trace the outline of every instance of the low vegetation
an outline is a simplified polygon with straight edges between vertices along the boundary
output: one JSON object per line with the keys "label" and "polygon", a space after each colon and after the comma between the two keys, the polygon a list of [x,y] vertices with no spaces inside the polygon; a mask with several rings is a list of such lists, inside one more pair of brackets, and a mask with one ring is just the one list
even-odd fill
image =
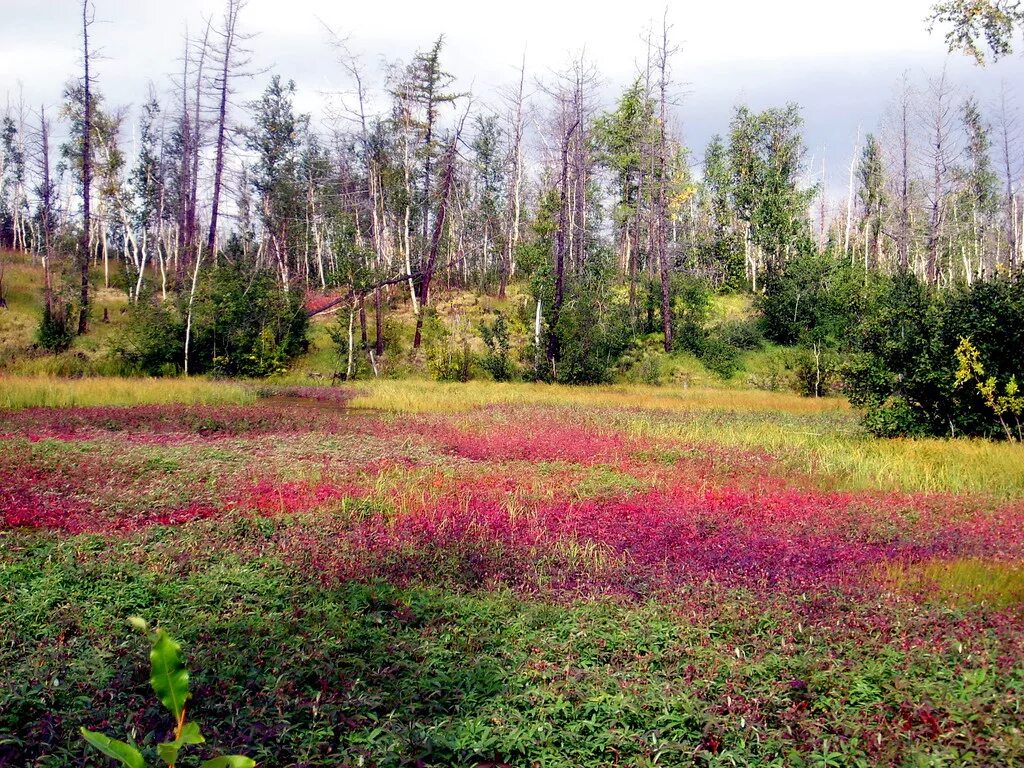
{"label": "low vegetation", "polygon": [[[76,735],[79,727],[134,738],[142,750],[173,738],[172,725],[148,699],[148,669],[125,634],[125,617],[142,613],[178,638],[191,662],[191,717],[203,725],[197,757],[239,751],[266,765],[410,764],[687,765],[1010,764],[1024,758],[1015,703],[1024,688],[1020,570],[1024,516],[1020,445],[956,441],[880,441],[862,433],[842,402],[771,393],[652,389],[382,382],[341,388],[280,387],[251,404],[105,406],[7,411],[0,420],[0,537],[0,677],[0,754],[11,764],[95,764]],[[931,473],[929,493],[914,493],[914,477]],[[825,443],[851,463],[826,462]]]}

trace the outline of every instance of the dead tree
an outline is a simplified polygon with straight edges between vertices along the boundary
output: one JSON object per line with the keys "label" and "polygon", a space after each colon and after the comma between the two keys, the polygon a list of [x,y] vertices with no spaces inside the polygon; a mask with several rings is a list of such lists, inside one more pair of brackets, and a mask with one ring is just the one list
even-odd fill
{"label": "dead tree", "polygon": [[50,125],[45,113],[45,107],[40,107],[39,160],[40,185],[37,192],[40,206],[42,237],[42,260],[44,276],[44,300],[47,313],[53,312],[52,299],[51,263],[52,255],[53,201],[55,189],[51,178],[50,169],[49,144]]}
{"label": "dead tree", "polygon": [[[444,156],[444,173],[436,215],[433,222],[433,228],[429,253],[420,277],[419,286],[419,305],[425,307],[429,299],[429,291],[445,227],[448,210],[454,182],[458,146],[468,108],[458,126]],[[423,311],[417,315],[413,346],[413,350],[418,350],[422,340]]]}
{"label": "dead tree", "polygon": [[667,196],[669,181],[668,155],[669,151],[668,120],[669,59],[677,49],[669,47],[669,29],[666,9],[663,21],[661,41],[657,53],[657,62],[659,75],[660,127],[658,155],[658,172],[656,192],[657,213],[655,218],[657,230],[656,247],[661,286],[661,308],[664,337],[664,350],[670,353],[673,343],[670,288],[670,270],[667,239],[668,211]]}
{"label": "dead tree", "polygon": [[954,97],[955,91],[944,68],[940,76],[929,81],[928,94],[929,99],[923,117],[928,133],[926,156],[929,162],[931,175],[928,197],[929,219],[925,271],[925,279],[932,284],[937,284],[939,276],[939,250],[942,242],[946,211],[946,200],[949,170],[955,161],[957,152],[954,146],[954,134],[957,124],[957,111]]}
{"label": "dead tree", "polygon": [[[562,140],[560,182],[559,187],[559,207],[558,228],[556,233],[554,258],[555,264],[555,278],[554,295],[551,312],[551,327],[553,331],[557,324],[564,299],[564,284],[567,238],[569,226],[569,206],[568,202],[569,174],[569,150],[573,136],[580,124],[578,119],[567,127]],[[551,332],[549,336],[548,353],[552,366],[559,360],[560,353],[557,333]]]}
{"label": "dead tree", "polygon": [[83,63],[83,101],[82,152],[82,178],[83,217],[78,253],[78,263],[80,274],[80,299],[78,329],[78,335],[86,334],[88,328],[89,302],[89,279],[91,210],[92,156],[91,138],[92,130],[92,107],[89,38],[89,29],[93,21],[93,16],[89,11],[89,0],[83,0],[82,7]]}
{"label": "dead tree", "polygon": [[508,199],[506,246],[504,257],[500,265],[500,276],[498,298],[505,299],[508,280],[514,275],[516,249],[520,238],[523,170],[523,162],[522,149],[524,130],[523,110],[524,106],[525,54],[521,65],[518,88],[510,99],[509,133],[511,137],[508,160],[510,191]]}
{"label": "dead tree", "polygon": [[1001,90],[998,112],[998,136],[1000,151],[1000,162],[1005,175],[1005,202],[1006,232],[1008,247],[1008,263],[1012,272],[1017,269],[1019,260],[1020,236],[1017,212],[1017,202],[1014,184],[1018,169],[1014,167],[1015,163],[1015,149],[1019,136],[1018,116],[1014,107],[1010,102],[1005,82]]}
{"label": "dead tree", "polygon": [[215,85],[218,93],[217,126],[215,145],[214,173],[210,225],[207,241],[207,251],[215,254],[220,199],[223,180],[227,131],[227,118],[231,79],[237,75],[237,67],[245,63],[236,60],[239,37],[237,30],[238,16],[245,4],[244,0],[227,0],[223,26],[218,32],[220,43],[214,52],[219,59],[220,70]]}

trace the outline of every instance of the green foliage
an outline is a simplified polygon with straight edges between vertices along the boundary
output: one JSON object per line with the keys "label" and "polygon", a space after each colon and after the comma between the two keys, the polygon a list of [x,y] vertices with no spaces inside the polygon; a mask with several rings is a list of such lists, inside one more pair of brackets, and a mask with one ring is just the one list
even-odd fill
{"label": "green foliage", "polygon": [[984,64],[986,56],[984,48],[990,50],[995,60],[1012,53],[1013,47],[1013,36],[1016,29],[1024,23],[1024,10],[1018,0],[943,0],[932,7],[929,19],[931,30],[937,24],[950,26],[944,38],[950,52],[958,51],[973,57],[978,64]]}
{"label": "green foliage", "polygon": [[480,333],[488,352],[480,359],[480,366],[493,377],[495,381],[503,382],[512,380],[515,376],[515,367],[511,354],[511,339],[508,319],[500,311],[492,323],[481,323],[479,327]]}
{"label": "green foliage", "polygon": [[698,241],[700,260],[713,283],[723,288],[737,290],[743,287],[746,281],[743,235],[733,227],[735,217],[732,205],[732,181],[728,151],[720,136],[715,135],[705,150],[703,184],[700,191],[700,202],[708,217],[709,225]]}
{"label": "green foliage", "polygon": [[135,370],[151,375],[176,375],[182,367],[184,354],[184,321],[176,303],[172,301],[161,301],[154,295],[144,295],[130,306],[125,322],[114,343],[115,354]]}
{"label": "green foliage", "polygon": [[740,350],[747,351],[760,349],[765,341],[762,328],[758,318],[754,317],[727,320],[718,325],[715,331],[723,342]]}
{"label": "green foliage", "polygon": [[732,378],[735,373],[740,370],[740,350],[735,346],[717,334],[710,334],[703,340],[698,356],[707,369],[721,378],[726,380]]}
{"label": "green foliage", "polygon": [[420,309],[424,315],[423,334],[425,341],[428,369],[437,381],[466,382],[472,380],[475,357],[470,347],[470,333],[460,322],[450,329],[439,316],[434,306]]}
{"label": "green foliage", "polygon": [[[190,349],[190,372],[231,376],[264,377],[284,370],[290,360],[308,347],[308,320],[301,291],[284,290],[271,273],[245,266],[230,245],[218,264],[201,274],[193,307]],[[156,297],[143,297],[130,308],[127,320],[115,344],[116,354],[138,371],[151,375],[166,375],[178,372],[183,368],[187,314],[187,295],[162,302]]]}
{"label": "green foliage", "polygon": [[711,293],[706,283],[698,278],[677,273],[671,277],[671,295],[674,335],[674,342],[678,348],[699,355],[707,338],[706,325],[710,317],[711,305]]}
{"label": "green foliage", "polygon": [[608,287],[611,267],[608,253],[596,254],[569,289],[555,328],[548,331],[557,335],[561,355],[555,366],[555,377],[560,383],[579,384],[597,384],[609,381],[621,355],[628,347],[631,337],[628,306],[620,297],[610,294]]}
{"label": "green foliage", "polygon": [[[856,332],[857,351],[843,372],[851,402],[866,409],[866,425],[877,434],[942,435],[1005,436],[1005,431],[993,419],[992,405],[981,390],[959,386],[957,350],[965,337],[971,340],[974,364],[997,381],[1021,380],[1024,375],[1024,292],[1021,278],[1002,278],[959,288],[948,294],[940,294],[909,274],[899,274],[884,281],[870,300],[865,318]],[[963,374],[969,378],[978,367],[966,367]]]}
{"label": "green foliage", "polygon": [[851,332],[857,325],[863,304],[864,280],[863,270],[858,273],[847,261],[817,254],[800,254],[789,261],[781,268],[769,270],[765,277],[764,292],[757,300],[757,306],[761,313],[765,337],[778,344],[810,346],[818,344],[833,348],[840,348],[849,340]]}
{"label": "green foliage", "polygon": [[729,196],[737,214],[749,224],[751,240],[766,253],[769,263],[777,267],[795,252],[811,251],[806,212],[815,193],[815,189],[801,189],[799,185],[804,168],[805,149],[801,133],[803,122],[799,107],[794,103],[782,108],[773,108],[757,114],[744,107],[737,108],[731,124],[728,152],[729,182]]}
{"label": "green foliage", "polygon": [[[999,393],[1000,385],[995,376],[986,376],[980,353],[967,338],[962,338],[955,352],[958,364],[956,375],[956,386],[961,387],[969,383],[973,383],[987,406],[997,418],[1008,440],[1019,440],[1024,439],[1020,417],[1024,414],[1024,399],[1021,395],[1016,376],[1012,374]],[[1015,431],[1008,422],[1006,418],[1013,418]]]}
{"label": "green foliage", "polygon": [[[205,741],[197,724],[186,720],[186,705],[190,697],[189,678],[181,652],[181,646],[162,629],[150,630],[146,621],[138,617],[132,617],[130,623],[149,637],[151,644],[150,659],[151,669],[150,682],[153,690],[159,700],[172,716],[174,722],[173,739],[159,743],[156,748],[159,758],[170,768],[174,768],[183,749],[188,746],[202,745]],[[137,747],[83,727],[79,730],[86,742],[107,756],[119,761],[126,768],[145,768],[145,758]],[[213,758],[202,763],[201,768],[254,768],[256,762],[246,757],[234,755]]]}
{"label": "green foliage", "polygon": [[71,316],[71,304],[52,304],[51,306],[45,307],[36,334],[36,343],[43,349],[51,353],[58,353],[63,352],[70,348],[75,337],[77,326],[72,323]]}

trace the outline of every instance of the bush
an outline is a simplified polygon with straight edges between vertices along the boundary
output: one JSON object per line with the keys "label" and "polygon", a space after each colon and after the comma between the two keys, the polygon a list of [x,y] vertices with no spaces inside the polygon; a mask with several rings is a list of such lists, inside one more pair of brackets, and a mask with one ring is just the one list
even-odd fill
{"label": "bush", "polygon": [[711,292],[706,283],[698,278],[680,274],[674,274],[671,281],[674,346],[678,349],[700,355],[707,338],[706,324],[710,315],[711,303]]}
{"label": "bush", "polygon": [[487,351],[480,361],[480,365],[496,381],[500,382],[511,381],[515,375],[515,368],[511,355],[511,340],[508,320],[500,311],[492,324],[480,323],[479,330]]}
{"label": "bush", "polygon": [[457,328],[457,333],[450,330],[440,318],[435,308],[427,307],[420,310],[424,313],[422,333],[424,338],[428,369],[433,377],[439,381],[456,382],[467,382],[473,378],[473,367],[476,359],[470,348],[469,336],[462,327]]}
{"label": "bush", "polygon": [[75,329],[72,325],[70,305],[58,305],[57,307],[49,306],[44,308],[42,317],[36,335],[36,343],[43,349],[51,353],[58,353],[66,351],[72,345],[75,335]]}
{"label": "bush", "polygon": [[760,349],[764,343],[764,336],[759,318],[747,318],[743,319],[728,320],[719,325],[716,331],[717,335],[722,342],[737,349],[750,351]]}
{"label": "bush", "polygon": [[[284,370],[289,360],[307,349],[308,319],[301,290],[284,290],[272,273],[247,266],[229,248],[218,265],[201,275],[193,303],[189,358],[190,373],[213,373],[229,376],[264,377]],[[150,376],[176,373],[184,367],[188,296],[184,295],[164,303],[152,297],[140,299],[130,310],[128,321],[115,345],[118,356]]]}
{"label": "bush", "polygon": [[875,294],[855,339],[859,352],[847,365],[844,374],[851,403],[866,410],[865,425],[876,434],[1005,437],[982,393],[975,387],[958,387],[956,351],[962,339],[969,338],[987,375],[1003,382],[1024,377],[1024,278],[1004,278],[959,288],[944,296],[909,274],[900,274],[886,280]]}
{"label": "bush", "polygon": [[115,343],[115,354],[137,371],[152,375],[175,375],[181,371],[184,357],[184,323],[174,302],[162,302],[153,295],[142,297],[130,307],[124,325]]}
{"label": "bush", "polygon": [[740,350],[716,334],[707,337],[702,344],[698,356],[706,368],[723,379],[730,379],[741,368],[739,358]]}
{"label": "bush", "polygon": [[854,271],[847,261],[813,253],[796,255],[780,269],[769,270],[766,274],[763,294],[756,303],[761,313],[764,334],[769,340],[782,345],[803,345],[809,347],[815,344],[841,349],[845,347],[859,321],[864,302],[864,275]]}

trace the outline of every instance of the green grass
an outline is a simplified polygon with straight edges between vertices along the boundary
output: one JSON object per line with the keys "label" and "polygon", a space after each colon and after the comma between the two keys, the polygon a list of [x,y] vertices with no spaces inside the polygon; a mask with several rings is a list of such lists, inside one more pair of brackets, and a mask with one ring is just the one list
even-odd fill
{"label": "green grass", "polygon": [[[1002,647],[988,636],[962,638],[967,654],[901,641],[861,643],[862,636],[824,625],[811,630],[738,592],[706,616],[678,615],[665,603],[592,600],[552,603],[499,590],[462,592],[428,585],[325,584],[271,558],[245,555],[287,531],[282,522],[237,520],[173,530],[158,529],[126,541],[84,536],[63,540],[25,535],[0,551],[0,754],[31,743],[37,767],[108,765],[88,752],[76,734],[80,724],[117,736],[132,734],[150,751],[167,719],[148,693],[146,648],[125,618],[140,614],[172,632],[185,648],[195,697],[190,713],[210,742],[195,752],[244,752],[266,766],[330,766],[371,764],[384,768],[421,764],[459,768],[499,763],[517,766],[837,766],[870,764],[865,740],[886,732],[873,760],[908,766],[1011,764],[1022,747],[1012,727],[1018,678],[990,672]],[[963,750],[952,737],[928,738],[889,708],[905,701],[936,708],[950,732],[986,733],[985,753]],[[786,731],[797,717],[800,728],[827,721],[820,731]]]}

